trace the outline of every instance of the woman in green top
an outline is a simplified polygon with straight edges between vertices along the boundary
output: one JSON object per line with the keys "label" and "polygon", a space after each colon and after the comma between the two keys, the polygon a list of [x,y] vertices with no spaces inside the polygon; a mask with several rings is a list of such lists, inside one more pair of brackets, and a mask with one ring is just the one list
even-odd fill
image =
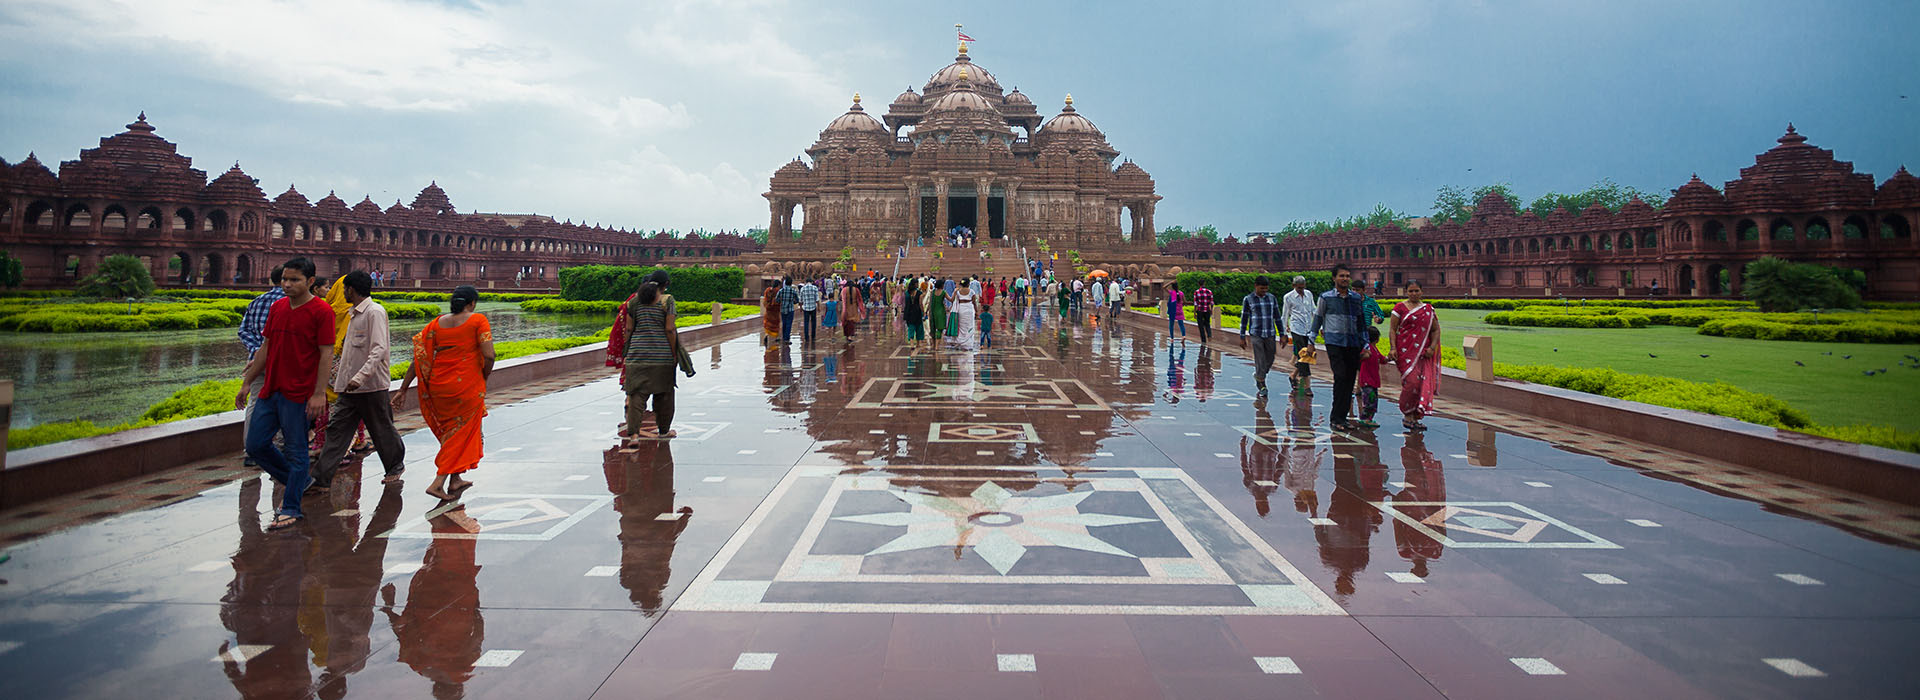
{"label": "woman in green top", "polygon": [[1062,282],[1057,281],[1053,283],[1057,288],[1057,305],[1059,309],[1059,313],[1062,318],[1067,317],[1071,303],[1071,291],[1068,285]]}
{"label": "woman in green top", "polygon": [[[928,322],[931,327],[931,337],[938,338],[945,334],[947,322],[946,297],[943,284],[937,280],[932,285],[930,298]],[[938,348],[938,342],[934,342],[934,347]]]}

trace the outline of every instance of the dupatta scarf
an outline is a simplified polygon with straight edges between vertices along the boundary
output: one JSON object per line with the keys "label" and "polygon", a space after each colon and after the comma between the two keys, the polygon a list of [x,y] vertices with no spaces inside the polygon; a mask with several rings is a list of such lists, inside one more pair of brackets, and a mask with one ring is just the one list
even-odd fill
{"label": "dupatta scarf", "polygon": [[1391,312],[1398,320],[1393,361],[1402,375],[1403,391],[1413,390],[1417,393],[1419,410],[1423,413],[1432,411],[1432,401],[1440,382],[1440,354],[1437,347],[1430,358],[1425,352],[1433,340],[1433,332],[1437,322],[1437,313],[1432,305],[1424,302],[1417,307],[1410,306],[1407,302],[1399,302]]}

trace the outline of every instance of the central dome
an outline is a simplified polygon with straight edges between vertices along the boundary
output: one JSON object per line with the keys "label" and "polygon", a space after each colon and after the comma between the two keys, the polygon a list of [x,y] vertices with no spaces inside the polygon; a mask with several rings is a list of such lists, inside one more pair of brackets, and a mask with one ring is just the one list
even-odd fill
{"label": "central dome", "polygon": [[953,89],[962,79],[962,72],[966,74],[965,80],[971,81],[976,89],[997,95],[1002,92],[1001,86],[989,72],[972,63],[963,44],[959,49],[955,62],[933,74],[922,90],[923,95]]}
{"label": "central dome", "polygon": [[886,133],[888,129],[876,119],[865,112],[860,102],[860,97],[856,93],[853,103],[847,112],[836,118],[826,127],[827,131],[859,131]]}

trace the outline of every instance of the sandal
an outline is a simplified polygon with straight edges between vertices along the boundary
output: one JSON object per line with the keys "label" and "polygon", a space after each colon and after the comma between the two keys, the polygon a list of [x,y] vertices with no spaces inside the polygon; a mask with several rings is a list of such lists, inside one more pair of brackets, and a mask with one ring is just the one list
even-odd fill
{"label": "sandal", "polygon": [[275,519],[267,528],[268,531],[277,531],[287,529],[297,525],[304,519],[299,516],[278,515]]}

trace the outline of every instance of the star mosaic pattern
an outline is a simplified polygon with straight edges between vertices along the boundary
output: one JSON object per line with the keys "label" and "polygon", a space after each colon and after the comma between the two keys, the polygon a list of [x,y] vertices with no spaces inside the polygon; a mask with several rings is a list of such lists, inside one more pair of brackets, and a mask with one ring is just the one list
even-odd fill
{"label": "star mosaic pattern", "polygon": [[793,468],[674,605],[675,610],[758,611],[1229,615],[1344,615],[1344,611],[1180,469],[1114,469],[1036,470],[1024,467],[891,467],[891,476],[825,466]]}
{"label": "star mosaic pattern", "polygon": [[911,378],[875,378],[867,381],[848,404],[849,409],[969,407],[976,408],[997,408],[1096,410],[1108,410],[1108,405],[1080,380],[1031,379],[985,382],[966,380],[954,382]]}

